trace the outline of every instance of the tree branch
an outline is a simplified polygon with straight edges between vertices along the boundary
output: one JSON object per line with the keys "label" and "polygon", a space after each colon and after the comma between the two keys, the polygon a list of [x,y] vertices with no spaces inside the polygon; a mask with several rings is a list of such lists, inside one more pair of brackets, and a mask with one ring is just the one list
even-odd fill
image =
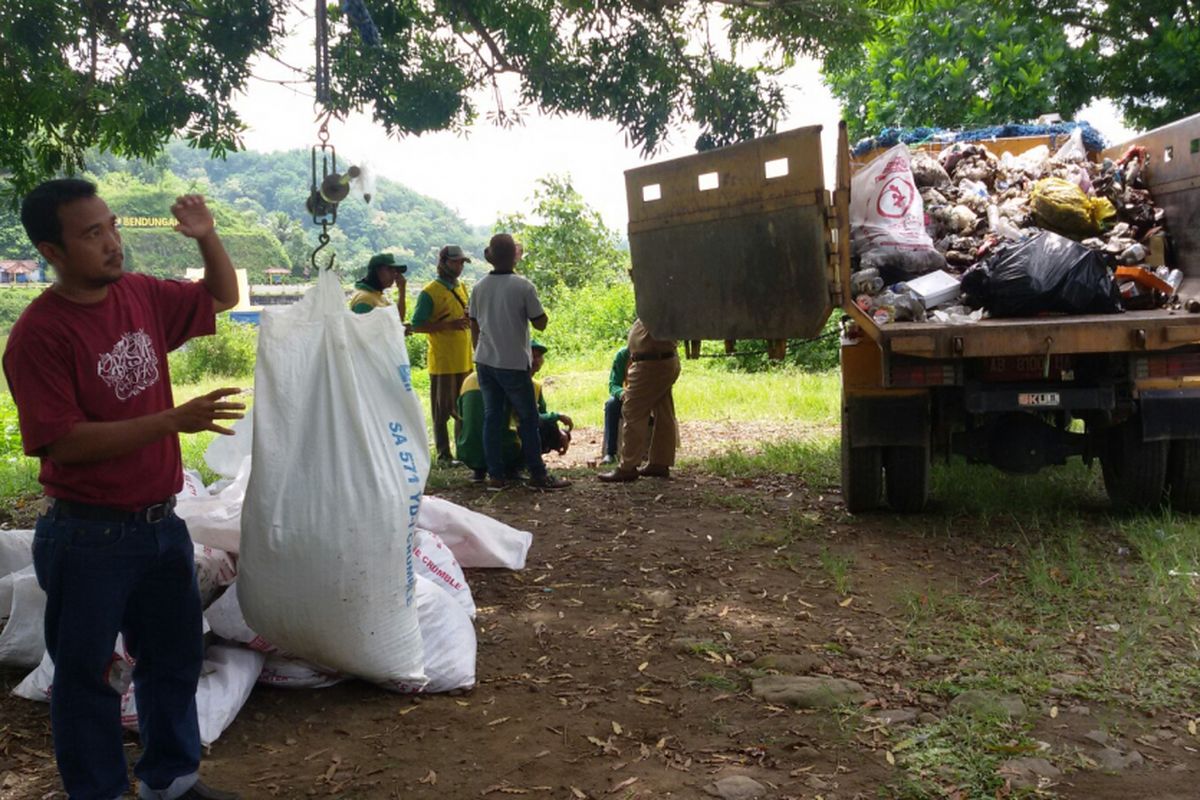
{"label": "tree branch", "polygon": [[502,50],[478,17],[466,4],[457,0],[453,5],[458,8],[464,18],[487,45],[495,62],[502,71],[519,71],[510,63]]}

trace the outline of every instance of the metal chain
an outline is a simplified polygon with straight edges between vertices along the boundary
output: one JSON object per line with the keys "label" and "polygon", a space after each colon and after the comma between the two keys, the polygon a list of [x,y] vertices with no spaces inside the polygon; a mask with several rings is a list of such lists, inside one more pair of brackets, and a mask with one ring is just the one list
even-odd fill
{"label": "metal chain", "polygon": [[327,0],[316,0],[315,16],[316,24],[316,44],[315,77],[316,103],[323,107],[327,107],[331,99],[330,85],[327,4]]}

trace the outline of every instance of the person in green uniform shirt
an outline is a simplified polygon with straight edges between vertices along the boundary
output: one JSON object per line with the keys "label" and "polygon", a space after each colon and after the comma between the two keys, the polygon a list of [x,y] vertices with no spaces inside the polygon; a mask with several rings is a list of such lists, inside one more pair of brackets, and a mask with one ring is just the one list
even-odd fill
{"label": "person in green uniform shirt", "polygon": [[609,397],[604,406],[603,457],[601,463],[607,465],[615,464],[618,451],[618,437],[622,422],[622,403],[629,358],[628,347],[622,346],[615,354],[609,377]]}
{"label": "person in green uniform shirt", "polygon": [[397,306],[401,321],[406,315],[406,278],[407,264],[397,264],[393,255],[389,253],[381,253],[374,256],[369,260],[365,277],[355,283],[355,291],[350,300],[350,309],[356,313],[366,313],[376,308],[391,305],[385,293],[387,289],[394,285],[398,288]]}
{"label": "person in green uniform shirt", "polygon": [[[483,449],[483,400],[476,376],[473,372],[465,381],[458,399],[458,410],[463,422],[456,444],[459,459],[473,471],[473,480],[482,481],[488,476]],[[543,382],[535,379],[533,383],[539,415],[539,430],[543,454],[554,451],[565,455],[570,445],[573,420],[563,413],[548,411],[543,389]],[[504,464],[509,476],[517,477],[524,465],[520,439],[517,434],[515,417],[510,417],[510,424],[503,437]],[[534,339],[531,343],[531,375],[536,375],[543,365],[547,348]]]}
{"label": "person in green uniform shirt", "polygon": [[429,335],[428,368],[430,379],[430,402],[435,444],[438,462],[447,465],[453,462],[448,426],[449,420],[453,418],[455,440],[459,438],[463,423],[456,406],[463,384],[473,367],[470,325],[467,313],[468,295],[466,288],[459,279],[465,264],[470,260],[459,245],[446,245],[439,253],[436,278],[424,287],[418,297],[412,320],[412,331]]}

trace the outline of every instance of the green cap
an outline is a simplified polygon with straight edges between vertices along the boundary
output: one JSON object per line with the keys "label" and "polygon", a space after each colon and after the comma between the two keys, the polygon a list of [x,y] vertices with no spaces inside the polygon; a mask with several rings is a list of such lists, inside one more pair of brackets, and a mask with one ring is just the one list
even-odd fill
{"label": "green cap", "polygon": [[530,347],[531,351],[540,351],[544,353],[548,352],[548,347],[547,347],[536,340],[531,338],[531,343]]}
{"label": "green cap", "polygon": [[369,272],[382,267],[388,267],[393,268],[403,273],[407,271],[407,265],[403,264],[397,264],[393,254],[389,253],[382,253],[372,256],[367,265]]}

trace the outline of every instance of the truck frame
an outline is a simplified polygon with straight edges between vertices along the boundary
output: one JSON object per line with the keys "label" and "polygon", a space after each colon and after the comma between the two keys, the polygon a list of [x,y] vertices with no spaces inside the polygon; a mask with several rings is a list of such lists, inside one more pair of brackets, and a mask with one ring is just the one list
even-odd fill
{"label": "truck frame", "polygon": [[[777,356],[788,339],[817,336],[834,308],[842,308],[842,494],[848,510],[862,513],[886,505],[897,511],[920,511],[928,502],[932,458],[954,454],[1013,473],[1032,473],[1075,457],[1100,460],[1106,491],[1117,508],[1150,509],[1168,503],[1179,511],[1200,512],[1200,315],[1162,308],[1113,314],[982,320],[972,325],[904,322],[879,325],[848,296],[851,276],[849,215],[851,176],[866,161],[852,162],[844,122],[839,126],[835,190],[826,190],[818,125],[626,171],[630,245],[638,316],[657,337],[685,340],[690,357],[698,354],[700,340],[766,339]],[[1101,155],[1116,158],[1131,145],[1143,145],[1151,156],[1145,175],[1156,204],[1164,208],[1172,245],[1170,263],[1185,273],[1179,296],[1200,298],[1200,115],[1194,115],[1109,148]],[[979,142],[997,154],[1056,144],[1054,137],[1025,137]]]}

